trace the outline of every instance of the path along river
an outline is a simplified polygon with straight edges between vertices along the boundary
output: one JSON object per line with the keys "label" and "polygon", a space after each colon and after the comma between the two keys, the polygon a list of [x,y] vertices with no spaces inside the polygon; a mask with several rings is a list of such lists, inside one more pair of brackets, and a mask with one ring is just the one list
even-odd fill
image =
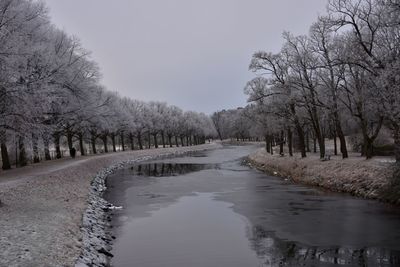
{"label": "path along river", "polygon": [[183,157],[158,160],[131,166],[117,172],[107,179],[108,190],[105,196],[107,200],[118,206],[123,206],[122,210],[115,211],[112,222],[114,237],[112,266],[148,267],[153,266],[196,267],[247,266],[400,266],[400,213],[398,208],[374,201],[359,199],[347,195],[324,192],[318,189],[292,184],[280,178],[270,176],[250,168],[242,163],[244,157],[257,148],[253,146],[226,146],[221,149],[196,153]]}

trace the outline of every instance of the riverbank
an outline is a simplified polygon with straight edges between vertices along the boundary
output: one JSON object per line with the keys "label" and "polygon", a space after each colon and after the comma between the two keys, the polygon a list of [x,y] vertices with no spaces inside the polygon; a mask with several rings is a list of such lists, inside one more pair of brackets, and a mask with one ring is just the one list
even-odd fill
{"label": "riverbank", "polygon": [[394,171],[392,159],[384,157],[378,157],[368,160],[355,154],[351,154],[349,158],[344,160],[339,156],[332,156],[330,161],[321,161],[318,155],[310,153],[304,160],[297,155],[293,157],[276,155],[271,155],[263,148],[248,156],[250,164],[260,170],[268,173],[277,176],[292,180],[294,182],[308,185],[321,187],[330,191],[350,193],[355,196],[371,199],[375,199],[400,205],[400,193],[392,192],[391,185],[391,181]]}
{"label": "riverbank", "polygon": [[[0,237],[0,266],[74,266],[85,245],[85,228],[82,228],[82,222],[83,214],[88,212],[88,204],[97,206],[91,193],[94,189],[99,190],[98,182],[93,182],[94,178],[104,177],[114,169],[122,166],[126,163],[148,159],[161,156],[167,156],[195,151],[218,148],[219,144],[213,143],[193,147],[165,148],[104,154],[96,156],[81,157],[74,160],[59,161],[54,163],[44,163],[47,167],[41,165],[33,166],[29,168],[12,170],[0,176],[0,198],[2,202],[0,209],[0,228],[2,233]],[[92,223],[91,218],[85,216],[87,226]]]}

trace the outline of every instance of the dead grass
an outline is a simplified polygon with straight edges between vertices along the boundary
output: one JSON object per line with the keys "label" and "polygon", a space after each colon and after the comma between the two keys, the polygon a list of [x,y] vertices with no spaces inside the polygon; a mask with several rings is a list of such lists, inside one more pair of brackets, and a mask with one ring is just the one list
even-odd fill
{"label": "dead grass", "polygon": [[249,156],[250,162],[258,168],[262,170],[275,175],[292,179],[293,181],[309,185],[318,186],[334,191],[351,193],[356,196],[373,199],[377,199],[396,203],[400,205],[400,199],[397,193],[389,197],[386,193],[391,186],[391,179],[394,174],[393,160],[390,158],[378,157],[370,160],[366,160],[356,154],[350,154],[350,158],[342,160],[340,156],[332,156],[330,161],[321,161],[318,155],[310,152],[307,157],[303,159],[296,155],[294,157],[274,155],[268,154],[265,149],[261,149]]}

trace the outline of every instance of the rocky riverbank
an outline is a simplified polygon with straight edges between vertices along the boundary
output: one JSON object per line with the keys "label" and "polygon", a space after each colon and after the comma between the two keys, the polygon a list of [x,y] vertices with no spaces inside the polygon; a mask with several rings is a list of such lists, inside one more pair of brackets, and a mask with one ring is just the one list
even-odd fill
{"label": "rocky riverbank", "polygon": [[[0,228],[2,233],[0,239],[0,266],[66,266],[83,265],[101,266],[107,263],[110,248],[108,244],[112,237],[107,234],[107,221],[108,211],[114,208],[100,197],[105,189],[105,178],[111,173],[127,164],[162,156],[170,156],[195,151],[217,148],[219,144],[213,143],[204,145],[189,147],[157,149],[106,154],[95,156],[78,158],[73,161],[70,160],[55,162],[48,166],[44,163],[45,168],[40,165],[30,168],[13,170],[0,177],[0,198],[2,202],[0,209]],[[35,172],[35,168],[41,171]]]}
{"label": "rocky riverbank", "polygon": [[400,205],[400,196],[399,192],[393,192],[392,185],[392,181],[394,174],[393,160],[389,158],[378,157],[370,160],[366,160],[358,155],[350,155],[350,158],[344,160],[337,156],[333,156],[329,161],[321,161],[317,154],[309,154],[308,157],[303,159],[297,156],[292,157],[268,154],[264,149],[260,149],[248,157],[250,164],[258,169],[273,175],[292,180],[294,182],[308,185],[321,187],[328,190],[338,192],[345,192],[362,198],[375,199]]}

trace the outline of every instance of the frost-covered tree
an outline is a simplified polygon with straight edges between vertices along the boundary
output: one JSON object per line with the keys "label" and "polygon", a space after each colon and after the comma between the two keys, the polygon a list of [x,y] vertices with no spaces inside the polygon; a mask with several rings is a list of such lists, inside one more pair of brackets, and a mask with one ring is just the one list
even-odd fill
{"label": "frost-covered tree", "polygon": [[[293,134],[289,131],[293,128],[295,134],[294,138],[304,157],[309,147],[309,135],[317,141],[321,158],[325,157],[325,137],[334,138],[336,154],[336,135],[340,141],[340,151],[345,159],[348,155],[345,134],[361,134],[362,152],[368,159],[374,155],[374,144],[384,126],[392,130],[397,162],[400,158],[399,121],[400,121],[398,77],[399,65],[399,56],[400,10],[398,1],[382,0],[330,0],[327,16],[319,18],[311,27],[309,35],[295,36],[284,32],[284,43],[280,52],[276,54],[262,51],[254,53],[249,69],[259,75],[246,85],[245,92],[253,106],[250,110],[258,110],[260,116],[266,118],[265,123],[269,129],[270,134],[281,127],[286,128],[286,140]],[[253,114],[249,119],[258,118]],[[314,152],[317,147],[314,140]]]}
{"label": "frost-covered tree", "polygon": [[18,0],[0,1],[0,64],[1,68],[0,75],[0,109],[1,113],[0,122],[0,129],[3,169],[8,169],[11,167],[8,155],[7,144],[8,131],[12,131],[18,138],[20,151],[19,156],[20,165],[27,165],[26,150],[26,139],[28,130],[33,130],[36,123],[36,109],[41,109],[41,106],[35,105],[33,97],[42,83],[42,74],[40,71],[40,53],[43,52],[43,39],[45,30],[48,26],[44,4],[36,2]]}
{"label": "frost-covered tree", "polygon": [[[172,136],[183,136],[191,139],[213,132],[203,115],[193,112],[185,119],[181,110],[175,107],[170,107],[165,103],[153,102],[147,103],[122,97],[115,93],[106,90],[100,83],[100,72],[96,63],[92,60],[88,51],[82,47],[78,38],[72,37],[52,24],[47,14],[46,7],[43,2],[27,0],[0,0],[0,144],[3,169],[11,169],[10,148],[11,144],[18,155],[18,166],[25,166],[29,161],[38,162],[42,159],[60,158],[65,154],[74,155],[77,147],[82,156],[91,151],[94,155],[100,151],[106,152],[126,149],[126,138],[129,142],[132,150],[136,144],[143,150],[143,135],[150,134],[156,147],[160,141],[165,148],[167,141],[172,145]],[[147,138],[149,148],[151,144],[151,138]],[[192,143],[200,143],[197,138]]]}
{"label": "frost-covered tree", "polygon": [[366,74],[370,81],[368,86],[374,90],[374,96],[376,96],[379,104],[375,110],[383,116],[382,120],[387,122],[392,131],[395,142],[396,160],[400,160],[399,120],[400,122],[399,112],[400,100],[397,85],[396,74],[400,53],[399,46],[400,42],[398,37],[400,30],[399,21],[400,11],[398,1],[376,0],[353,0],[349,1],[331,0],[329,3],[329,15],[331,22],[344,31],[348,35],[349,45],[358,52],[353,54],[358,56],[346,61],[351,68],[360,70],[355,74],[362,72]]}
{"label": "frost-covered tree", "polygon": [[345,71],[345,66],[341,62],[343,58],[341,54],[343,50],[342,39],[335,31],[335,29],[329,19],[322,17],[320,17],[317,22],[312,25],[310,33],[311,43],[311,48],[315,55],[317,63],[317,75],[322,87],[320,92],[323,93],[323,105],[327,108],[333,119],[334,127],[334,134],[338,136],[340,141],[340,149],[343,158],[348,158],[348,154],[345,136],[342,124],[342,118],[340,110],[342,107],[339,97],[340,91],[340,87],[343,82]]}
{"label": "frost-covered tree", "polygon": [[[275,54],[260,51],[254,54],[250,65],[250,70],[257,72],[261,72],[268,77],[258,77],[248,83],[245,88],[245,93],[249,95],[249,102],[255,102],[262,106],[266,104],[271,106],[268,108],[259,108],[264,111],[271,109],[274,104],[274,112],[269,111],[268,114],[274,114],[280,117],[285,117],[289,126],[293,125],[297,133],[299,146],[302,157],[306,157],[305,127],[303,107],[301,99],[301,95],[294,84],[294,80],[291,75],[290,56],[287,49],[283,49],[281,53]],[[265,138],[272,139],[270,134]],[[272,97],[276,101],[270,101]]]}

